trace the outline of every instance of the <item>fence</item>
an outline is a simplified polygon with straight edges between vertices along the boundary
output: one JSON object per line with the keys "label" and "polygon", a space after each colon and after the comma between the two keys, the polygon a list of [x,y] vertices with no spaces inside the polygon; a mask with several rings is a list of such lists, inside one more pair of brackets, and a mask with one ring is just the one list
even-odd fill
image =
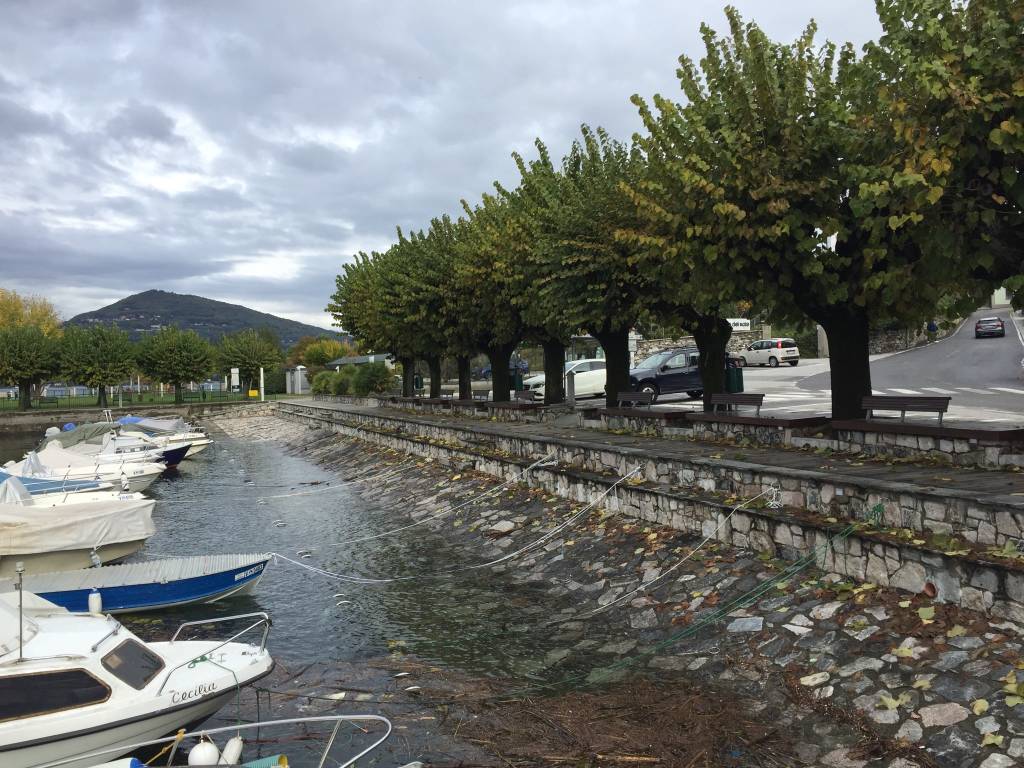
{"label": "fence", "polygon": [[[108,408],[126,407],[137,405],[174,405],[174,391],[169,391],[162,395],[157,392],[123,392],[120,400],[117,392],[108,393]],[[72,409],[97,407],[97,396],[93,394],[59,397],[33,397],[31,401],[33,409]],[[183,390],[183,403],[250,401],[258,401],[259,397],[249,398],[245,393],[218,391],[195,391]],[[0,412],[15,411],[19,409],[19,399],[15,397],[6,397],[0,392]],[[266,394],[267,400],[297,397],[283,393]]]}

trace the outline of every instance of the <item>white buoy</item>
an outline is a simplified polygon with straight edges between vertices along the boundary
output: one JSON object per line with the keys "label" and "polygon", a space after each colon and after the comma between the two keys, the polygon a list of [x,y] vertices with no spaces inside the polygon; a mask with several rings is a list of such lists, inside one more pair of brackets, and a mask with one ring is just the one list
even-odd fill
{"label": "white buoy", "polygon": [[227,742],[221,754],[218,765],[238,765],[242,754],[244,743],[243,739],[237,734]]}
{"label": "white buoy", "polygon": [[101,594],[98,590],[94,589],[88,594],[88,612],[91,614],[102,615],[103,611],[103,603]]}
{"label": "white buoy", "polygon": [[190,750],[188,756],[188,766],[216,766],[220,757],[220,752],[216,745],[205,737]]}

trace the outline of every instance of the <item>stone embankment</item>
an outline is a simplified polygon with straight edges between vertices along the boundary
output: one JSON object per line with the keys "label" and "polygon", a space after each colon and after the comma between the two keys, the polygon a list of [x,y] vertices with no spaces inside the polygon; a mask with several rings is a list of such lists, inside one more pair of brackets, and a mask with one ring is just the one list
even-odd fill
{"label": "stone embankment", "polygon": [[[508,631],[533,637],[543,649],[521,673],[544,683],[609,683],[635,670],[722,689],[742,700],[736,717],[755,713],[775,723],[786,738],[772,743],[772,761],[753,745],[717,765],[928,766],[1004,768],[1024,761],[1024,718],[1020,714],[1024,679],[1020,620],[970,608],[963,599],[940,602],[925,583],[892,578],[863,581],[849,577],[850,564],[866,563],[864,536],[883,534],[884,528],[861,523],[854,538],[824,520],[807,539],[799,514],[789,526],[790,539],[780,544],[776,528],[752,536],[772,510],[751,510],[748,528],[733,522],[728,541],[718,540],[714,527],[746,494],[763,490],[757,470],[718,459],[702,462],[703,497],[681,495],[662,510],[648,496],[680,469],[651,458],[641,482],[620,484],[601,510],[593,510],[555,534],[584,503],[635,466],[645,453],[613,446],[597,471],[590,447],[529,440],[531,454],[493,436],[478,434],[475,452],[463,434],[459,442],[362,423],[319,421],[279,408],[283,417],[215,418],[212,423],[242,439],[271,439],[347,477],[369,462],[385,465],[418,459],[383,487],[365,488],[389,508],[394,527],[419,522],[458,557],[504,561],[465,576],[533,589],[532,619]],[[515,492],[446,513],[454,504],[471,500],[516,468],[547,454],[555,447],[559,466],[536,468]],[[1002,587],[980,569],[956,585],[1003,597]],[[801,570],[786,571],[797,551],[820,545],[829,556]],[[813,506],[803,485],[786,482],[783,501]],[[832,498],[845,496],[846,485],[831,474]],[[918,499],[897,497],[898,510],[917,508]],[[938,568],[922,554],[918,562],[926,577]],[[324,690],[322,706],[334,707],[340,699]],[[899,544],[871,542],[881,547],[881,559]],[[853,505],[840,509],[853,515],[861,510]],[[992,609],[983,598],[973,607]],[[795,525],[805,540],[794,540]]]}

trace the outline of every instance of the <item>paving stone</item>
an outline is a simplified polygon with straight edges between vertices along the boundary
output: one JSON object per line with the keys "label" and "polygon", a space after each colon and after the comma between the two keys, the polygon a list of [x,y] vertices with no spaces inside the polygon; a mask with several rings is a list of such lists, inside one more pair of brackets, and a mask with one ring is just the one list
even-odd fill
{"label": "paving stone", "polygon": [[800,678],[800,683],[805,686],[812,687],[816,687],[821,685],[830,679],[829,673],[825,672],[820,672]]}
{"label": "paving stone", "polygon": [[616,642],[609,642],[597,649],[599,653],[607,653],[623,655],[633,650],[637,646],[637,641],[633,640],[625,640]]}
{"label": "paving stone", "polygon": [[1019,758],[1024,757],[1024,738],[1013,738],[1010,742],[1008,753],[1011,757]]}
{"label": "paving stone", "polygon": [[990,715],[980,718],[974,723],[975,727],[982,735],[990,733],[997,733],[1001,728],[1001,724],[997,721],[995,717]]}
{"label": "paving stone", "polygon": [[884,663],[881,659],[869,657],[861,657],[837,670],[840,677],[849,677],[859,672],[868,671],[878,671],[884,667]]}
{"label": "paving stone", "polygon": [[849,749],[845,747],[841,747],[830,752],[820,758],[820,764],[829,768],[862,768],[867,765],[866,761],[855,759],[849,756]]}
{"label": "paving stone", "polygon": [[942,653],[933,665],[934,668],[944,671],[955,669],[961,666],[967,661],[969,657],[967,651],[955,650]]}
{"label": "paving stone", "polygon": [[896,739],[901,739],[913,743],[920,741],[923,735],[923,731],[922,727],[917,721],[908,719],[900,727],[896,734]]}
{"label": "paving stone", "polygon": [[658,626],[658,619],[655,610],[650,608],[635,614],[630,617],[630,626],[637,629],[641,629],[652,628]]}
{"label": "paving stone", "polygon": [[797,636],[804,636],[811,633],[813,630],[808,627],[789,624],[784,624],[783,627],[792,633]]}
{"label": "paving stone", "polygon": [[961,637],[949,638],[947,641],[949,645],[962,650],[972,650],[981,647],[984,643],[983,639],[976,637],[963,636]]}
{"label": "paving stone", "polygon": [[746,632],[760,632],[763,628],[764,621],[763,617],[751,617],[749,618],[738,618],[731,622],[727,627],[727,631],[731,633]]}
{"label": "paving stone", "polygon": [[977,734],[955,727],[950,727],[938,732],[927,740],[927,748],[933,757],[938,759],[939,764],[945,766],[959,766],[976,757],[978,752],[979,742]]}
{"label": "paving stone", "polygon": [[947,675],[933,676],[930,689],[933,693],[952,701],[963,703],[969,703],[981,698],[985,698],[992,690],[993,686],[980,679],[970,677],[964,678]]}
{"label": "paving stone", "polygon": [[921,718],[922,726],[926,728],[938,726],[948,726],[956,724],[966,719],[969,714],[968,710],[959,704],[948,702],[950,703],[935,704],[923,707],[918,712]]}
{"label": "paving stone", "polygon": [[1013,758],[999,753],[994,753],[990,755],[981,763],[980,768],[1012,768],[1018,765],[1017,761]]}
{"label": "paving stone", "polygon": [[810,615],[814,619],[818,620],[831,619],[835,614],[844,604],[843,602],[830,602],[819,606],[811,610]]}
{"label": "paving stone", "polygon": [[863,642],[879,631],[880,627],[876,626],[870,626],[854,631],[848,630],[844,630],[844,632],[858,642]]}
{"label": "paving stone", "polygon": [[801,614],[797,614],[790,618],[788,623],[791,624],[802,627],[813,627],[815,623],[805,616]]}

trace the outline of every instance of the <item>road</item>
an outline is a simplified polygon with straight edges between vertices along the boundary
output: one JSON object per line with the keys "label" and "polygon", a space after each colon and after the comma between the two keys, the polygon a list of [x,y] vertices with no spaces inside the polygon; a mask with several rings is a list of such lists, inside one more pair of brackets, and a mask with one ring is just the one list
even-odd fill
{"label": "road", "polygon": [[[1024,326],[1008,309],[984,309],[972,314],[951,337],[905,352],[873,356],[871,363],[873,389],[876,394],[897,395],[947,395],[952,398],[948,421],[1012,424],[1024,425]],[[830,413],[831,383],[828,360],[808,359],[793,367],[743,369],[745,390],[767,394],[762,413],[775,416],[791,413],[803,415]],[[978,317],[1000,316],[1006,324],[1006,337],[974,339],[974,322]],[[700,404],[681,400],[666,405],[670,407],[696,407]]]}

